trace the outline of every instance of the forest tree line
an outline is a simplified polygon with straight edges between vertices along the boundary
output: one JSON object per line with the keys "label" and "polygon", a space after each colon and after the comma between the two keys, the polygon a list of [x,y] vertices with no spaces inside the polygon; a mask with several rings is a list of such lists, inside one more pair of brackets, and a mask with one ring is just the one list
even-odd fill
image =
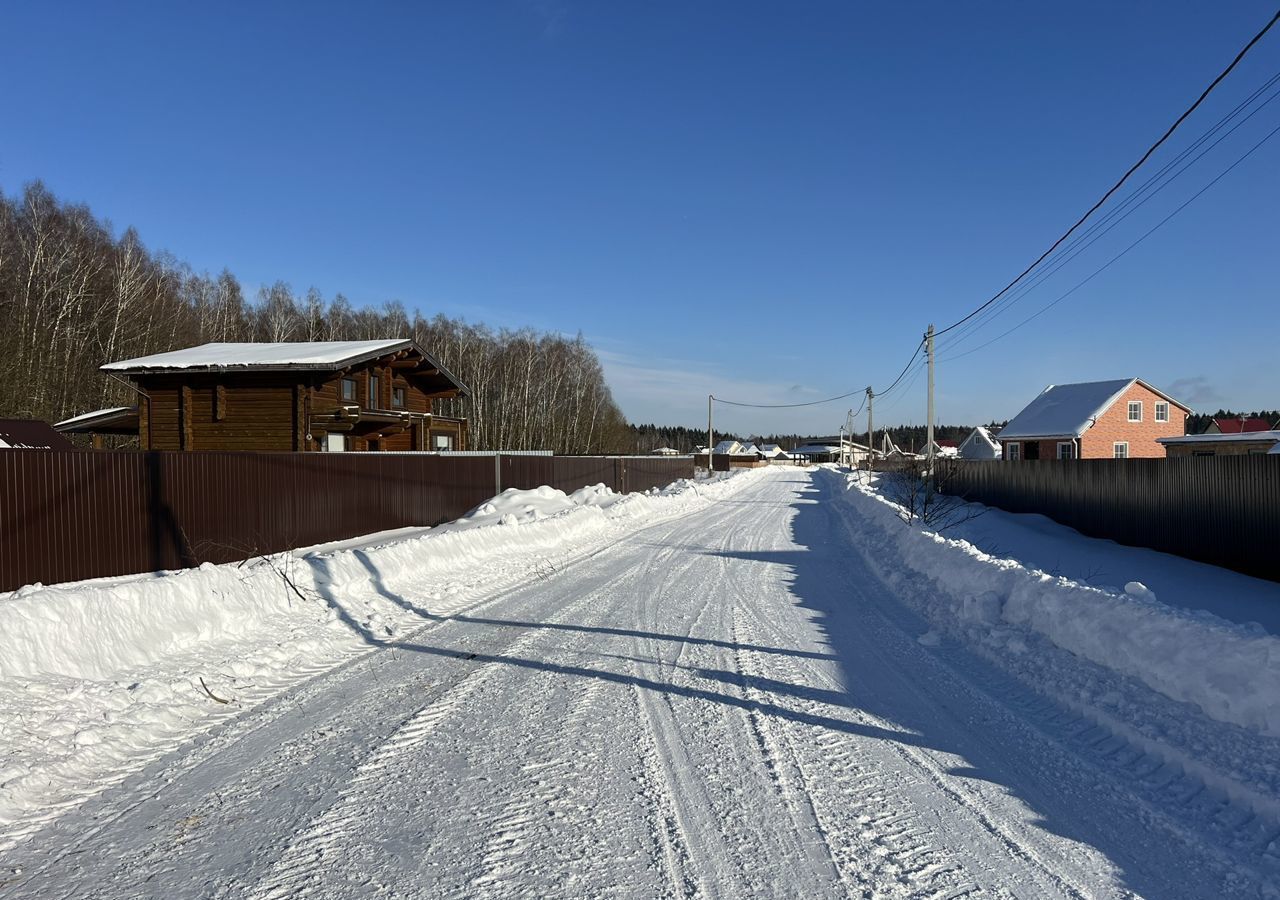
{"label": "forest tree line", "polygon": [[414,339],[471,388],[470,398],[437,402],[437,413],[468,418],[473,449],[551,449],[561,453],[626,452],[633,443],[626,421],[611,395],[597,356],[583,338],[526,329],[495,329],[440,315],[429,318],[394,301],[377,309],[355,306],[341,294],[326,299],[314,288],[300,295],[280,281],[247,299],[232,272],[200,273],[170,255],[148,250],[132,227],[118,236],[85,205],[62,202],[37,181],[12,198],[0,191],[0,311],[5,327],[0,332],[0,416],[56,421],[99,408],[136,403],[132,388],[97,371],[102,364],[212,342]]}

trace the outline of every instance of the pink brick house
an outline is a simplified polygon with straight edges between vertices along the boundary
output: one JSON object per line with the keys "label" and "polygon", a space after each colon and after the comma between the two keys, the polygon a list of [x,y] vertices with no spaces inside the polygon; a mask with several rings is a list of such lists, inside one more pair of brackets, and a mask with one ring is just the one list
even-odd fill
{"label": "pink brick house", "polygon": [[1005,460],[1048,459],[1163,458],[1165,453],[1157,438],[1183,436],[1189,408],[1140,379],[1131,379],[1049,386],[1001,430],[998,437]]}

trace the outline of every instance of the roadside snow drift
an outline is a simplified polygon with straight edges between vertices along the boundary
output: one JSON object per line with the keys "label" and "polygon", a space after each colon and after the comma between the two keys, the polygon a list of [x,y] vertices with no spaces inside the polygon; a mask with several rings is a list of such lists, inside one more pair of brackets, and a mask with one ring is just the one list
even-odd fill
{"label": "roadside snow drift", "polygon": [[[681,481],[664,490],[622,496],[599,484],[568,495],[548,487],[502,493],[456,522],[380,544],[376,537],[227,565],[210,565],[153,577],[110,579],[55,586],[34,585],[0,596],[0,851],[55,815],[116,782],[191,736],[355,655],[406,638],[416,629],[501,595],[503,588],[549,573],[602,546],[621,533],[698,509],[740,489],[753,472],[701,483]],[[429,609],[412,604],[403,596],[430,597]]]}
{"label": "roadside snow drift", "polygon": [[[1059,647],[1106,668],[1133,677],[1168,698],[1198,706],[1209,718],[1280,738],[1280,639],[1257,626],[1235,624],[1207,613],[1173,608],[1164,604],[1140,582],[1128,582],[1122,591],[1098,588],[984,553],[968,541],[951,539],[929,531],[927,526],[904,527],[896,506],[857,476],[829,474],[824,477],[845,478],[846,498],[857,514],[845,519],[865,551],[930,580],[929,595],[903,590],[903,598],[917,605],[930,621],[942,628],[965,633],[1008,654],[1026,652],[1017,635],[1019,627],[1040,634]],[[1211,591],[1239,576],[1200,565],[1204,590]],[[886,578],[892,583],[895,574],[886,566]]]}

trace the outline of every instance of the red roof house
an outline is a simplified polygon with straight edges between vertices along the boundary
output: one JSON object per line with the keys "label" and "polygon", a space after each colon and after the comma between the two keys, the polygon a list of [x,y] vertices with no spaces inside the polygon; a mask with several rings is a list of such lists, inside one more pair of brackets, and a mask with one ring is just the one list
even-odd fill
{"label": "red roof house", "polygon": [[1214,417],[1203,433],[1208,434],[1235,434],[1261,432],[1273,430],[1280,428],[1280,423],[1270,423],[1264,419],[1256,417]]}

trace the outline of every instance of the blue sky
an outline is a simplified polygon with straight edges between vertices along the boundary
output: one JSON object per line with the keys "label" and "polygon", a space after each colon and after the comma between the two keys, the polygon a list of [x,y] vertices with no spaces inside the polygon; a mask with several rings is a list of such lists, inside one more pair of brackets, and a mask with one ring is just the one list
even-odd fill
{"label": "blue sky", "polygon": [[[494,2],[395,4],[21,4],[2,13],[8,39],[0,65],[0,188],[11,194],[35,177],[200,269],[231,268],[250,291],[277,279],[377,305],[387,301],[495,324],[583,332],[600,352],[617,399],[632,420],[694,425],[705,421],[706,393],[765,404],[811,400],[895,379],[929,321],[945,326],[993,294],[1037,255],[1127,168],[1274,12],[1269,1],[1012,4]],[[1188,198],[1280,123],[1278,99],[1070,264],[964,343],[939,347],[938,417],[947,423],[1009,418],[1048,383],[1140,376],[1202,408],[1277,406],[1279,135],[1125,257],[1020,331],[958,359],[1070,289]],[[1280,29],[1273,30],[1153,163],[1163,164],[1280,69]],[[718,422],[744,432],[834,431],[848,402],[791,411],[719,410]],[[877,405],[878,422],[924,422],[924,376]]]}

